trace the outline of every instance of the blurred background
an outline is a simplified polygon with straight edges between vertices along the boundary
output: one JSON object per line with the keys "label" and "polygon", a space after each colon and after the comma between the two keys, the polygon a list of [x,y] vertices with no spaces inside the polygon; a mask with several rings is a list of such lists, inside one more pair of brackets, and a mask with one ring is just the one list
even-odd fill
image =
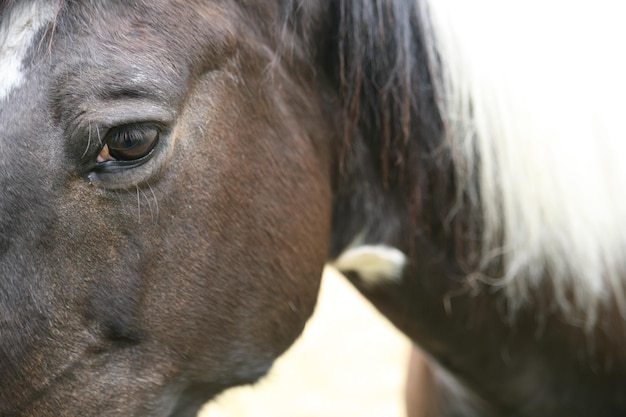
{"label": "blurred background", "polygon": [[277,361],[269,374],[254,386],[231,389],[204,407],[199,417],[404,417],[404,386],[410,346],[408,340],[387,321],[335,270],[326,268],[316,311],[299,340]]}

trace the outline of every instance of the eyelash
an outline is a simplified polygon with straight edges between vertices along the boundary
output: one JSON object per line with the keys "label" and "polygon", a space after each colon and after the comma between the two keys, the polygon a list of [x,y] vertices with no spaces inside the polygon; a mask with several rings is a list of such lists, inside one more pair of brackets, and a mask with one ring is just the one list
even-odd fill
{"label": "eyelash", "polygon": [[150,155],[158,143],[160,138],[161,132],[159,128],[152,124],[132,124],[112,128],[105,136],[103,140],[104,144],[97,157],[97,163],[102,164],[114,161],[122,161],[126,162],[139,161]]}

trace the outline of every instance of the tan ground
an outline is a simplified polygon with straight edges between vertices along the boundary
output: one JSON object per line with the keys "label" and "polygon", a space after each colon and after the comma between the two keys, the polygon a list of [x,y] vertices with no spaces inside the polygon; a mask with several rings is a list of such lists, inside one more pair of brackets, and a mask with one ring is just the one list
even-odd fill
{"label": "tan ground", "polygon": [[198,417],[405,417],[402,395],[409,348],[409,342],[383,318],[339,275],[327,269],[323,282],[318,306],[303,335],[282,358],[278,360],[270,374],[260,383],[253,387],[238,388],[227,392],[203,409]]}

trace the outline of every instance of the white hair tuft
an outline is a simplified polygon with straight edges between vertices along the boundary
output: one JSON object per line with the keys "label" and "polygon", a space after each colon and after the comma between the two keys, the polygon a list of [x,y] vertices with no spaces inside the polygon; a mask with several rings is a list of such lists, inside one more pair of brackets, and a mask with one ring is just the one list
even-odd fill
{"label": "white hair tuft", "polygon": [[602,1],[597,3],[535,0],[513,1],[489,0],[432,0],[421,4],[427,38],[440,78],[438,94],[446,128],[446,139],[453,153],[463,189],[479,203],[484,224],[483,256],[485,263],[502,254],[506,273],[497,279],[513,305],[524,303],[530,290],[549,278],[552,282],[557,304],[564,311],[580,310],[591,321],[599,304],[613,299],[625,311],[624,288],[626,252],[626,138],[623,134],[626,58],[621,44],[626,37],[626,30],[615,2]]}

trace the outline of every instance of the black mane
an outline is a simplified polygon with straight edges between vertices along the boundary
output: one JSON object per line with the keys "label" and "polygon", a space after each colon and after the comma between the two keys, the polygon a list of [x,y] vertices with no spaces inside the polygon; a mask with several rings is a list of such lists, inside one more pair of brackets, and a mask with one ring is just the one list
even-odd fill
{"label": "black mane", "polygon": [[[426,31],[418,2],[341,0],[329,2],[325,16],[329,33],[323,42],[317,41],[318,61],[325,64],[327,76],[334,84],[343,108],[341,137],[343,142],[340,150],[338,196],[335,205],[335,217],[346,219],[345,212],[357,218],[352,225],[337,224],[338,237],[331,250],[331,256],[363,232],[363,223],[368,230],[363,240],[412,241],[414,235],[425,228],[434,229],[439,238],[447,239],[459,233],[448,233],[458,228],[450,216],[457,199],[453,161],[449,149],[443,142],[443,122],[439,110],[436,86],[438,81],[437,58],[426,43]],[[393,217],[397,207],[403,207],[404,225],[391,225],[392,221],[380,222]],[[398,228],[403,230],[398,237]]]}
{"label": "black mane", "polygon": [[366,2],[351,0],[341,0],[337,5],[339,17],[338,36],[338,74],[348,122],[345,128],[345,134],[349,139],[357,130],[362,134],[366,143],[380,155],[379,166],[385,182],[393,183],[403,178],[403,171],[409,161],[410,142],[419,142],[420,152],[426,155],[436,150],[441,142],[441,118],[437,113],[432,67],[426,46],[416,2],[395,1],[389,2],[378,1]]}

